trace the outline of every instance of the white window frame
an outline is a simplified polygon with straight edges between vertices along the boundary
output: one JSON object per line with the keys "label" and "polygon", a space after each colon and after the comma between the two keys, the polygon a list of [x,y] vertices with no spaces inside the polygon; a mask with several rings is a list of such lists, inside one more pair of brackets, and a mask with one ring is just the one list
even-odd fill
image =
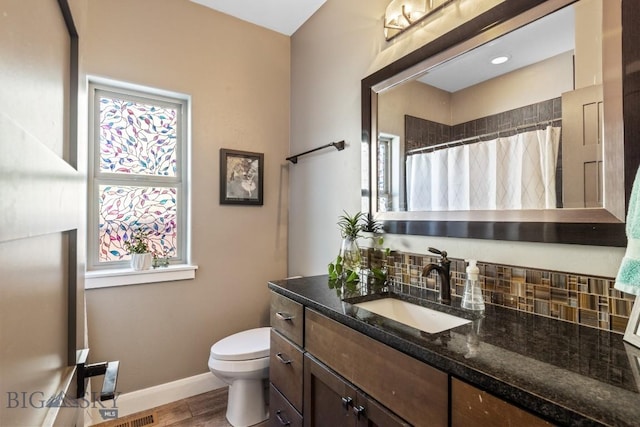
{"label": "white window frame", "polygon": [[[190,243],[191,239],[190,212],[191,189],[190,178],[191,152],[190,148],[191,114],[190,109],[191,99],[189,95],[93,77],[89,79],[89,125],[88,194],[87,271],[85,275],[85,285],[87,289],[188,279],[194,279],[196,266],[190,264]],[[133,271],[128,260],[104,263],[98,262],[98,187],[105,184],[142,186],[168,186],[177,187],[180,195],[177,202],[178,253],[169,266],[145,271]],[[95,131],[99,121],[99,111],[98,102],[100,93],[110,93],[124,98],[147,103],[176,106],[178,110],[178,131],[176,152],[178,165],[176,177],[136,176],[100,172],[99,167],[99,136]]]}

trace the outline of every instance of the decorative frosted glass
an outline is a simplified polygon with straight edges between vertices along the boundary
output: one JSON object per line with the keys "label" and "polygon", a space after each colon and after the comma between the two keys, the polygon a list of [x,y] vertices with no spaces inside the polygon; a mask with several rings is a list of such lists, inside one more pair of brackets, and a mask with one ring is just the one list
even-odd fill
{"label": "decorative frosted glass", "polygon": [[117,261],[131,259],[123,244],[135,230],[140,229],[149,232],[149,243],[151,252],[161,256],[175,257],[177,253],[177,188],[163,187],[144,187],[101,185],[99,189],[99,262]]}
{"label": "decorative frosted glass", "polygon": [[162,176],[176,176],[177,166],[176,152],[177,132],[177,110],[173,108],[137,103],[133,101],[114,98],[100,97],[100,156],[99,163],[101,172]]}

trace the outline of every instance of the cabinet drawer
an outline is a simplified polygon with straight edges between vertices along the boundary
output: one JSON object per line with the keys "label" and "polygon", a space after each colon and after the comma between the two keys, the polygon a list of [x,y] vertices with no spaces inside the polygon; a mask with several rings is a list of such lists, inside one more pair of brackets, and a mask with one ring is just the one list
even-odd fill
{"label": "cabinet drawer", "polygon": [[304,310],[302,305],[288,298],[271,291],[271,307],[270,320],[271,326],[300,347],[303,347],[304,317]]}
{"label": "cabinet drawer", "polygon": [[303,354],[301,350],[290,342],[272,328],[271,334],[270,351],[270,381],[289,401],[301,414],[302,412],[303,374]]}
{"label": "cabinet drawer", "polygon": [[399,416],[414,425],[423,425],[427,419],[430,426],[448,426],[448,378],[447,374],[324,316],[310,309],[305,310],[305,350],[312,354],[335,371],[386,407],[391,408]]}
{"label": "cabinet drawer", "polygon": [[452,390],[451,402],[452,427],[479,426],[495,427],[508,426],[547,427],[552,425],[538,417],[515,406],[499,398],[459,380],[452,378],[451,382]]}
{"label": "cabinet drawer", "polygon": [[270,388],[269,405],[270,416],[268,425],[271,427],[279,427],[283,426],[300,427],[304,426],[302,417],[277,389],[271,384]]}

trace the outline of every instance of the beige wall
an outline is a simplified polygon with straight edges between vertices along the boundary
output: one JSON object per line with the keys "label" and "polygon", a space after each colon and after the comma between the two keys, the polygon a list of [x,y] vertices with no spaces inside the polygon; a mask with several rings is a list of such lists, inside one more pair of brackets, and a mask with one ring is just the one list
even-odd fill
{"label": "beige wall", "polygon": [[[342,210],[355,211],[360,209],[360,144],[361,136],[360,97],[361,79],[433,37],[438,27],[428,26],[398,37],[390,43],[384,42],[382,22],[388,0],[329,0],[292,38],[292,104],[291,151],[297,152],[331,140],[345,139],[349,146],[342,152],[327,152],[300,163],[291,171],[289,274],[325,274],[327,264],[337,253],[340,237],[335,223]],[[384,243],[393,249],[426,253],[428,246],[444,249],[453,257],[478,259],[486,261],[608,276],[615,276],[624,249],[571,245],[547,244],[387,235]],[[496,2],[463,0],[456,3],[442,26],[458,24],[469,16],[461,14],[470,4],[480,9]]]}
{"label": "beige wall", "polygon": [[[602,50],[603,34],[602,30],[603,14],[603,4],[604,0],[583,0],[575,6],[576,18],[575,17],[576,26],[576,56],[575,60],[576,64],[576,80],[575,85],[577,89],[602,83]],[[607,1],[610,6],[613,2]],[[615,1],[615,5],[620,4]]]}
{"label": "beige wall", "polygon": [[562,93],[573,90],[573,52],[567,52],[545,60],[459,91],[452,95],[452,124],[457,124],[499,113],[554,98],[559,97]]}
{"label": "beige wall", "polygon": [[[110,0],[90,2],[87,31],[83,46],[83,61],[88,74],[189,94],[192,98],[192,260],[199,266],[195,280],[112,288],[87,291],[87,316],[92,360],[120,360],[121,371],[117,391],[128,392],[206,372],[210,345],[223,337],[241,330],[268,324],[268,280],[286,275],[288,179],[284,160],[289,151],[290,41],[288,37],[232,18],[186,0]],[[219,201],[219,148],[261,152],[265,155],[264,206],[220,206]]]}
{"label": "beige wall", "polygon": [[404,140],[404,120],[405,114],[446,124],[451,124],[451,96],[449,92],[415,81],[413,81],[396,87],[379,95],[378,100],[378,123],[379,131],[396,135],[400,135]]}
{"label": "beige wall", "polygon": [[454,125],[554,98],[573,89],[573,52],[566,52],[548,59],[458,91],[451,93],[415,81],[400,85],[380,94],[378,100],[378,131],[404,136],[404,115],[406,114],[450,125]]}

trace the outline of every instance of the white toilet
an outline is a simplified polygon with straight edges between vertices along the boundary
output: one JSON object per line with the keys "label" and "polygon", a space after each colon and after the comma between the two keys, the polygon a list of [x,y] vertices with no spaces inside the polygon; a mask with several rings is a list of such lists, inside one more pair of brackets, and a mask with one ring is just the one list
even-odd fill
{"label": "white toilet", "polygon": [[208,365],[211,372],[224,382],[229,385],[228,400],[226,415],[227,421],[235,427],[246,427],[262,422],[268,418],[268,409],[265,399],[265,389],[264,380],[268,378],[269,373],[270,327],[263,327],[236,333],[223,339],[212,345]]}

